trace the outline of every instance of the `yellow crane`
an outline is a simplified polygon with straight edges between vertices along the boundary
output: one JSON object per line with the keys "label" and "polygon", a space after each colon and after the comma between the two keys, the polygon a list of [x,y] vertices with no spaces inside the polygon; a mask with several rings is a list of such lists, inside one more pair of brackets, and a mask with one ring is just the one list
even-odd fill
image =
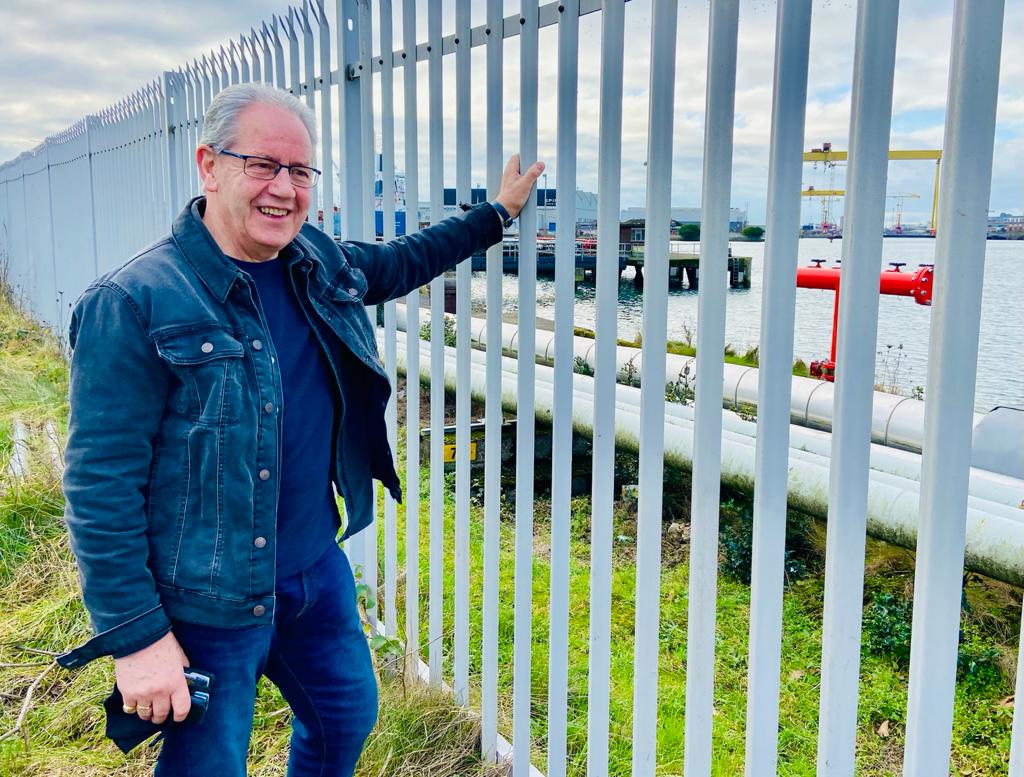
{"label": "yellow crane", "polygon": [[921,195],[914,193],[895,193],[887,195],[887,198],[895,200],[894,209],[894,216],[893,231],[896,233],[902,233],[902,223],[903,203],[906,198],[919,199]]}
{"label": "yellow crane", "polygon": [[[935,160],[935,173],[933,199],[929,229],[934,235],[936,228],[939,193],[940,167],[942,153],[941,149],[927,149],[923,150],[890,150],[888,156],[890,160],[906,161],[923,160]],[[848,152],[833,150],[830,143],[824,143],[821,148],[816,148],[804,153],[803,158],[805,162],[821,162],[828,166],[848,161]],[[816,190],[812,187],[801,192],[803,196],[832,197],[844,196],[845,191],[832,189],[826,190]]]}

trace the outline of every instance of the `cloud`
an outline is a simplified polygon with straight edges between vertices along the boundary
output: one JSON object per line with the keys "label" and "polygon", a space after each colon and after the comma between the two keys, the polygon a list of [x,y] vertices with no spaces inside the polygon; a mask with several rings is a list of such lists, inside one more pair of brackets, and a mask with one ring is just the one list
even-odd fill
{"label": "cloud", "polygon": [[[249,30],[253,24],[287,9],[274,0],[210,3],[199,0],[137,2],[125,0],[79,2],[62,6],[59,22],[34,0],[5,0],[0,21],[0,161],[11,158],[89,113],[99,111],[142,85]],[[952,0],[903,0],[900,13],[891,146],[901,148],[939,147],[942,141],[952,24]],[[752,0],[741,4],[734,136],[733,205],[749,204],[753,221],[764,220],[771,121],[776,11],[774,1]],[[831,140],[836,148],[847,148],[857,3],[834,0],[813,5],[805,147]],[[707,0],[684,0],[680,3],[676,53],[675,118],[673,124],[673,204],[699,205],[704,136],[708,8]],[[646,166],[649,105],[651,0],[631,0],[626,7],[620,173],[622,206],[642,205],[646,196]],[[992,208],[1004,210],[1024,210],[1020,171],[1024,167],[1024,54],[1013,44],[1011,31],[1024,28],[1024,3],[1008,3],[1006,12]],[[602,14],[594,13],[580,19],[577,154],[577,186],[596,191],[599,170]],[[541,30],[538,70],[538,155],[549,163],[549,185],[556,186],[558,52],[556,28]],[[479,47],[472,52],[472,180],[485,181],[486,101],[486,57]],[[520,114],[519,39],[504,39],[504,150],[509,153],[518,146]],[[924,162],[890,165],[890,191],[920,192],[922,199],[907,202],[906,218],[929,210],[933,168]],[[443,89],[445,184],[455,185],[455,58],[445,57]],[[429,96],[426,65],[418,67],[420,194],[425,198],[429,181]],[[395,80],[396,151],[399,168],[404,166],[402,71]],[[395,3],[393,41],[401,45],[402,3]],[[418,40],[426,40],[426,3],[420,2],[417,19]],[[485,4],[473,2],[473,24],[485,23]],[[444,3],[445,31],[453,29],[452,2]],[[508,0],[505,15],[514,14],[519,5]],[[332,24],[335,4],[327,2]]]}

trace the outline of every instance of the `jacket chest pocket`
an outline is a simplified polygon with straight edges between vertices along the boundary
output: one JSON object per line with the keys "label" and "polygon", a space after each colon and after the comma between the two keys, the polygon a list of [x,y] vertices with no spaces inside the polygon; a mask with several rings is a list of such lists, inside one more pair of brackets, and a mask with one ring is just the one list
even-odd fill
{"label": "jacket chest pocket", "polygon": [[181,381],[178,410],[199,424],[220,425],[239,422],[243,411],[244,347],[230,333],[221,329],[202,329],[185,332],[178,332],[158,337],[155,342],[158,354]]}

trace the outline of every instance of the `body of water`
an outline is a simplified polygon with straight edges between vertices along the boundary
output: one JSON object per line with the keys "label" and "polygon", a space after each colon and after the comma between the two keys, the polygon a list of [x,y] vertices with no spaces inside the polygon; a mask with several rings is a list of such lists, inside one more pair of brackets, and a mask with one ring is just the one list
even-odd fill
{"label": "body of water", "polygon": [[[983,413],[998,405],[1024,405],[1024,241],[987,241],[985,257],[956,257],[956,261],[983,261],[985,266],[976,397],[976,408]],[[929,333],[933,308],[916,304],[911,298],[880,295],[875,383],[896,386],[900,393],[908,394],[917,386],[926,386]],[[729,290],[727,300],[726,340],[739,354],[758,344],[764,267],[764,243],[732,243],[733,254],[753,257],[751,289]],[[834,294],[830,291],[797,289],[794,346],[794,356],[807,362],[828,357],[830,345]],[[682,341],[688,329],[695,339],[698,326],[698,292],[685,289],[672,289],[668,305],[668,338]],[[907,262],[904,271],[913,271],[920,263],[933,263],[936,240],[925,238],[887,238],[883,240],[882,269],[891,261]],[[624,270],[619,288],[618,337],[631,340],[642,327],[643,293],[635,289],[630,268]],[[812,259],[826,259],[826,267],[841,258],[842,240],[806,239],[799,241],[799,265],[809,265]],[[593,284],[577,284],[574,317],[577,326],[595,328],[596,290]],[[554,319],[554,281],[543,277],[537,282],[537,308],[539,317]],[[504,276],[504,307],[506,314],[517,310],[517,277]],[[473,308],[485,307],[486,285],[482,272],[473,277]]]}

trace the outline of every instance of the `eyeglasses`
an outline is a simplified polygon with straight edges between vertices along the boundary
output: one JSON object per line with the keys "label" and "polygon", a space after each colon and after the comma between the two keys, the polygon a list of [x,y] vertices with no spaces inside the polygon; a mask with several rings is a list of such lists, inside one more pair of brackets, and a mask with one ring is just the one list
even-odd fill
{"label": "eyeglasses", "polygon": [[271,159],[257,156],[240,154],[227,150],[221,149],[216,152],[243,160],[243,170],[246,175],[260,180],[272,180],[276,178],[282,168],[287,169],[292,184],[302,188],[310,188],[315,186],[321,174],[320,170],[304,165],[287,165]]}

